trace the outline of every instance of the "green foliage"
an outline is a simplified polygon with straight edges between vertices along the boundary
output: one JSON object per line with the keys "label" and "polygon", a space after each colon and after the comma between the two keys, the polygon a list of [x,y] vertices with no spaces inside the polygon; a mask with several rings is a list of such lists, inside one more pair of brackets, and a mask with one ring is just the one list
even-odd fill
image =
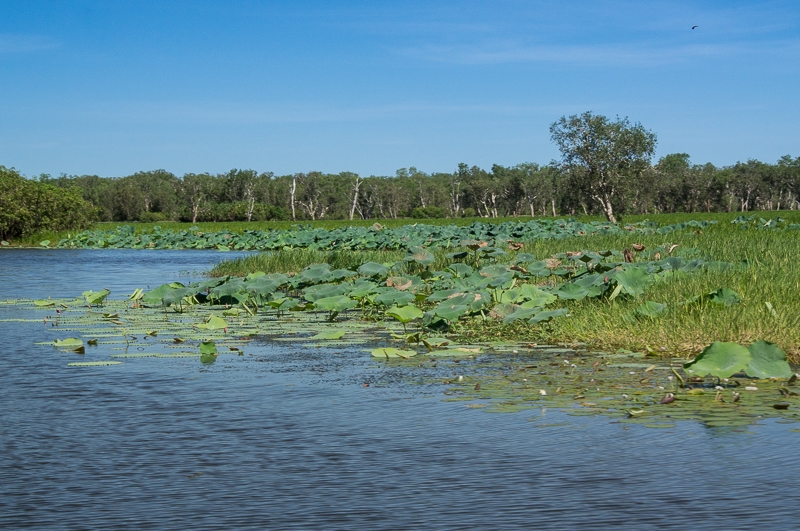
{"label": "green foliage", "polygon": [[683,365],[687,372],[701,376],[710,375],[720,378],[728,378],[737,373],[743,371],[750,376],[760,378],[770,378],[774,377],[785,378],[791,377],[794,373],[788,363],[784,352],[775,345],[766,341],[760,340],[745,348],[737,343],[729,342],[714,342],[700,353],[694,360]]}
{"label": "green foliage", "polygon": [[588,198],[598,203],[608,220],[615,223],[614,207],[626,193],[630,193],[634,187],[635,179],[648,167],[655,150],[656,140],[655,134],[645,129],[639,124],[631,124],[627,118],[611,121],[604,116],[585,113],[562,118],[551,125],[551,135],[561,151],[564,163],[576,188],[586,190]]}
{"label": "green foliage", "polygon": [[96,219],[96,210],[88,203],[82,199],[79,191],[73,188],[59,188],[44,183],[26,179],[14,170],[0,166],[0,239],[7,240],[19,238],[47,231],[59,231],[81,229],[85,228]]}
{"label": "green foliage", "polygon": [[417,207],[412,210],[409,216],[414,219],[428,219],[443,218],[447,217],[447,212],[443,208],[435,206],[430,206],[426,207]]}

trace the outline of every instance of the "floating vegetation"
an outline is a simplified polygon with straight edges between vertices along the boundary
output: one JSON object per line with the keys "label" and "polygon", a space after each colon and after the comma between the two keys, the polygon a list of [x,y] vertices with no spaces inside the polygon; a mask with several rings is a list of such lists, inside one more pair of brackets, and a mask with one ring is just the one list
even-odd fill
{"label": "floating vegetation", "polygon": [[[596,234],[664,234],[687,229],[702,230],[716,221],[690,221],[664,226],[648,221],[620,225],[596,221],[584,223],[571,219],[534,219],[529,221],[507,222],[497,224],[476,222],[467,226],[414,224],[395,228],[351,227],[328,229],[299,225],[290,230],[244,231],[240,234],[225,230],[217,232],[204,232],[194,229],[175,231],[156,227],[149,233],[137,233],[133,226],[120,226],[113,230],[88,230],[59,241],[55,246],[63,248],[182,249],[255,250],[307,249],[318,250],[384,250],[416,248],[414,261],[422,263],[433,258],[425,247],[457,248],[464,239],[479,242],[513,242],[541,239],[558,239]],[[483,254],[491,254],[492,250],[485,250]]]}

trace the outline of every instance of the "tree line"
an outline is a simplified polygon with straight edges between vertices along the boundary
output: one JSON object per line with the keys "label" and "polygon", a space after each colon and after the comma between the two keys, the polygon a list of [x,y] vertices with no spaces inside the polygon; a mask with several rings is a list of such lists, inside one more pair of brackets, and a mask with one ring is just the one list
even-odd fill
{"label": "tree line", "polygon": [[615,222],[617,215],[680,212],[702,212],[800,209],[800,157],[785,156],[773,164],[752,160],[722,167],[707,164],[693,164],[686,152],[667,155],[652,163],[656,140],[655,134],[625,119],[612,120],[589,112],[560,119],[551,125],[551,135],[563,157],[548,164],[525,163],[514,166],[493,165],[489,170],[461,163],[450,173],[426,173],[414,167],[398,169],[393,176],[363,176],[348,171],[335,174],[314,171],[281,176],[249,169],[234,169],[222,174],[192,173],[179,176],[164,170],[145,171],[118,178],[90,175],[53,177],[41,174],[38,181],[47,185],[79,191],[82,198],[96,208],[100,221],[238,221],[466,217],[543,216],[600,214]]}

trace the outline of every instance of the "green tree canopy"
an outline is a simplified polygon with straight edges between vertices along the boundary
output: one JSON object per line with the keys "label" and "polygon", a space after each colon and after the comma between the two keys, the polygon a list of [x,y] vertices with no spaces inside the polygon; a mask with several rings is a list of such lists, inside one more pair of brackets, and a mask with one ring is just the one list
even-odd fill
{"label": "green tree canopy", "polygon": [[37,232],[66,230],[86,228],[97,216],[97,210],[81,197],[81,191],[76,188],[61,188],[22,177],[17,171],[0,166],[0,238],[5,239],[23,237]]}
{"label": "green tree canopy", "polygon": [[614,202],[621,201],[636,177],[648,166],[654,154],[656,143],[656,135],[645,129],[640,123],[633,124],[626,118],[613,121],[602,115],[595,115],[588,111],[582,114],[562,118],[550,125],[551,139],[557,144],[562,155],[562,162],[573,175],[592,200],[596,201],[609,221],[616,222],[614,211]]}

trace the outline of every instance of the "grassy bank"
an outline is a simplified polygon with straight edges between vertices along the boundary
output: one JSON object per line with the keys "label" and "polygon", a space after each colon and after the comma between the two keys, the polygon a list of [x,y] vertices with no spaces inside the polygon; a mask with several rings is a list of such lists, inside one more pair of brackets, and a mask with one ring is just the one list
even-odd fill
{"label": "grassy bank", "polygon": [[[569,251],[615,249],[622,250],[637,242],[651,250],[666,243],[678,245],[674,254],[748,265],[719,270],[699,270],[690,274],[675,275],[653,285],[640,297],[595,298],[578,301],[564,300],[561,305],[569,309],[570,317],[538,325],[524,323],[505,325],[500,321],[475,317],[459,320],[451,330],[466,339],[511,338],[539,343],[584,342],[601,349],[649,349],[666,356],[690,356],[714,341],[732,341],[747,344],[758,339],[764,339],[780,345],[796,362],[800,362],[800,269],[797,258],[800,254],[800,235],[797,231],[763,230],[753,226],[745,228],[730,223],[736,214],[653,216],[648,219],[667,224],[694,219],[715,219],[720,222],[701,231],[684,231],[661,235],[598,235],[557,240],[528,241],[520,252],[532,253],[538,260]],[[403,252],[364,252],[328,253],[320,251],[294,250],[271,253],[222,263],[211,273],[243,275],[256,271],[277,272],[299,271],[309,264],[327,262],[335,268],[355,268],[366,261],[393,262],[403,257]],[[729,306],[680,304],[692,297],[709,293],[721,288],[731,289],[741,295],[742,302]],[[635,311],[645,300],[669,305],[669,311],[656,318],[633,317]],[[432,250],[435,260],[430,269],[441,269],[449,263],[443,250]],[[513,263],[519,253],[511,252],[498,259],[498,263]],[[800,214],[791,212],[780,214],[792,222],[800,222]],[[638,221],[643,217],[631,217],[628,221]]]}

